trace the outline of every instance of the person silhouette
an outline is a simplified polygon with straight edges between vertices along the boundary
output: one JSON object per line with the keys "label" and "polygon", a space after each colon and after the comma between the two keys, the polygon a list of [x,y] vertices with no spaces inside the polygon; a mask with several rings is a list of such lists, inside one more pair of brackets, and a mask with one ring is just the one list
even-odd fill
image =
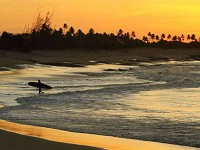
{"label": "person silhouette", "polygon": [[44,93],[43,91],[42,93],[41,82],[42,81],[38,80],[39,88],[38,86],[39,90],[39,94]]}

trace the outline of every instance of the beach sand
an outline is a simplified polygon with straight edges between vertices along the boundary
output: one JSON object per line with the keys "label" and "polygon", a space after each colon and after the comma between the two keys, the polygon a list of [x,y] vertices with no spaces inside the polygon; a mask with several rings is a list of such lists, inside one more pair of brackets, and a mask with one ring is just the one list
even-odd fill
{"label": "beach sand", "polygon": [[[62,148],[75,150],[82,149],[89,149],[96,149],[92,147],[98,147],[103,149],[116,150],[197,150],[197,148],[193,148],[189,147],[158,143],[154,142],[142,141],[138,140],[126,139],[113,137],[96,135],[70,132],[47,128],[41,127],[36,127],[28,125],[23,125],[15,123],[8,122],[0,119],[0,149],[3,148],[7,150],[11,150],[13,148],[22,150],[31,149],[29,148],[36,149],[46,149],[50,150],[55,148],[59,150],[64,149]],[[77,145],[86,145],[91,147],[78,146]],[[8,130],[10,132],[4,132]],[[13,131],[15,133],[9,133]],[[27,136],[21,136],[25,134]],[[38,137],[36,138],[30,138],[32,137]],[[60,141],[61,143],[55,143]],[[68,144],[60,144],[62,143],[66,143]],[[74,143],[75,145],[70,145]]]}
{"label": "beach sand", "polygon": [[28,136],[26,136],[10,132],[2,130],[0,130],[0,149],[3,150],[97,150],[100,148],[93,148],[93,147],[70,144],[62,143],[50,141],[43,139],[36,138]]}

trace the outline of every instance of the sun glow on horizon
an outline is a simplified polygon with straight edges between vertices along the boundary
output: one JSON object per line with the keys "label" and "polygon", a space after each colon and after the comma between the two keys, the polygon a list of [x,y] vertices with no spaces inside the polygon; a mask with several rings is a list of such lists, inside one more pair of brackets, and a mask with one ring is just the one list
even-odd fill
{"label": "sun glow on horizon", "polygon": [[137,37],[141,37],[142,35],[146,35],[149,31],[158,34],[164,33],[177,34],[190,34],[195,33],[198,37],[200,33],[199,27],[200,23],[199,17],[200,19],[200,1],[198,0],[188,1],[190,0],[178,0],[174,1],[170,0],[166,1],[158,0],[145,0],[141,1],[131,0],[120,0],[116,2],[115,0],[100,0],[102,1],[94,0],[76,0],[72,1],[66,0],[45,0],[41,1],[37,0],[23,0],[19,1],[11,0],[0,0],[0,18],[1,22],[0,27],[0,32],[6,31],[15,33],[23,31],[24,26],[28,24],[31,25],[37,12],[38,8],[44,13],[48,11],[54,12],[53,24],[55,24],[57,28],[62,27],[65,22],[70,26],[73,26],[76,30],[80,28],[86,33],[90,28],[94,28],[96,32],[102,32],[115,33],[121,28],[126,32],[130,32],[135,31]]}

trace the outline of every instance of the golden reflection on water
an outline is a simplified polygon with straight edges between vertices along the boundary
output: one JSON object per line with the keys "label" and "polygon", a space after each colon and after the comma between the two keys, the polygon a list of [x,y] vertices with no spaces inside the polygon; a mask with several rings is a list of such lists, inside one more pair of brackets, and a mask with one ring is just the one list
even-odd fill
{"label": "golden reflection on water", "polygon": [[90,134],[76,133],[47,128],[41,127],[36,127],[27,125],[23,125],[15,123],[8,122],[3,120],[0,120],[0,129],[17,133],[19,134],[31,136],[58,142],[76,144],[80,145],[84,145],[102,148],[110,150],[195,150],[196,148],[187,147],[168,144],[164,144],[160,143],[143,141],[128,139],[119,138],[107,136],[94,135]]}
{"label": "golden reflection on water", "polygon": [[[0,76],[1,76],[0,80],[11,80],[12,78],[23,77],[32,77],[37,78],[54,76],[59,75],[76,75],[77,77],[77,73],[86,72],[94,72],[98,73],[103,71],[106,69],[122,69],[135,68],[135,66],[113,65],[115,64],[104,64],[90,65],[83,67],[68,67],[56,66],[42,65],[36,64],[38,65],[23,65],[21,66],[25,68],[24,69],[20,69],[0,72]],[[82,76],[84,76],[83,74]],[[80,77],[80,74],[79,75]]]}
{"label": "golden reflection on water", "polygon": [[[129,95],[128,97],[124,97],[118,102],[123,104],[128,105],[128,109],[116,108],[117,109],[99,111],[100,114],[103,113],[107,114],[124,115],[124,117],[136,118],[147,117],[153,117],[164,118],[173,120],[186,121],[200,121],[200,109],[199,111],[200,104],[199,100],[200,94],[200,88],[188,88],[186,89],[171,89],[161,90],[143,91],[136,94]],[[155,143],[149,142],[145,142],[134,140],[130,140],[117,138],[75,133],[67,132],[56,130],[36,127],[28,126],[22,126],[18,124],[9,123],[0,121],[0,128],[11,131],[23,134],[47,139],[61,142],[79,144],[100,147],[108,149],[136,149],[138,150],[143,149],[147,150],[156,149],[163,149],[161,150],[170,149],[185,149],[182,147],[173,147],[169,145]],[[78,68],[66,67],[58,67],[42,65],[38,65],[30,67],[23,69],[0,72],[0,80],[8,80],[10,81],[14,79],[25,78],[37,78],[54,76],[63,75],[72,75],[79,72],[101,72],[105,69],[125,69],[130,68],[130,66],[110,65],[102,64],[97,65],[89,66],[83,68],[79,67]],[[0,90],[7,90],[10,88],[4,87],[0,87]]]}
{"label": "golden reflection on water", "polygon": [[165,118],[167,119],[183,121],[200,121],[200,103],[199,99],[200,95],[200,88],[189,88],[185,89],[172,89],[160,90],[144,91],[132,96],[132,98],[129,97],[128,100],[124,102],[128,103],[131,107],[135,109],[136,108],[147,111],[146,115]]}
{"label": "golden reflection on water", "polygon": [[186,88],[184,89],[168,89],[160,90],[142,91],[136,94],[133,94],[126,97],[124,97],[119,100],[118,101],[120,105],[110,110],[106,110],[102,109],[97,112],[94,112],[98,115],[112,115],[114,114],[118,116],[123,116],[124,118],[133,119],[141,119],[145,118],[160,119],[165,119],[173,121],[189,122],[193,122],[193,121],[197,122],[200,121],[200,103],[199,99],[200,95],[200,88]]}

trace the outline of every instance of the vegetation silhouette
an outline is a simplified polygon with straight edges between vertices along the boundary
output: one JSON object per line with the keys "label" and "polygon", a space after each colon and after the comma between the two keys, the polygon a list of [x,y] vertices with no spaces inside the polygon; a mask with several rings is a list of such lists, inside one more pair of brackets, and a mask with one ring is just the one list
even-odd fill
{"label": "vegetation silhouette", "polygon": [[124,49],[140,47],[163,48],[200,48],[200,41],[197,39],[195,34],[190,35],[186,35],[186,36],[182,34],[181,36],[175,35],[173,36],[170,34],[167,35],[163,33],[161,35],[157,35],[153,33],[149,32],[141,39],[137,38],[135,33],[133,30],[131,33],[127,32],[126,33],[120,28],[116,36],[113,32],[109,34],[105,33],[98,33],[92,28],[87,32],[89,33],[84,33],[81,29],[75,30],[73,26],[69,27],[65,22],[62,27],[58,29],[53,28],[51,20],[53,15],[48,12],[45,17],[42,16],[40,12],[39,12],[34,23],[33,23],[31,29],[29,26],[25,26],[24,32],[19,34],[15,34],[9,33],[5,31],[1,34],[0,39],[0,49],[4,49],[8,50],[12,49],[28,51],[34,49],[66,49],[70,48],[71,49],[75,48],[98,49]]}

